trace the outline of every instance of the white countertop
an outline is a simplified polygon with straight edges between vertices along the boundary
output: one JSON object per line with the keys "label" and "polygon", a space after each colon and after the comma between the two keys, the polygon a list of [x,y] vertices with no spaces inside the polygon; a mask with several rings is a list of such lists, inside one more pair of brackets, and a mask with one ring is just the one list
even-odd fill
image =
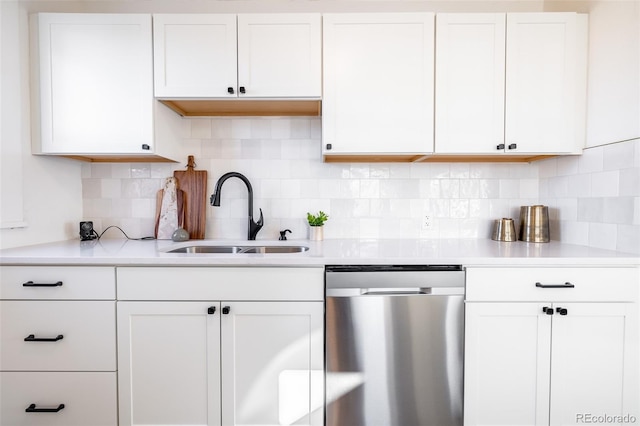
{"label": "white countertop", "polygon": [[[158,266],[241,266],[245,265],[318,267],[326,265],[347,264],[457,264],[471,266],[640,266],[640,256],[631,254],[554,242],[546,243],[500,242],[484,239],[346,240],[339,239],[316,242],[306,240],[266,241],[197,240],[180,243],[169,241],[141,241],[114,239],[84,242],[73,240],[0,250],[0,265],[135,265]],[[256,244],[304,245],[309,247],[308,252],[288,254],[203,254],[165,253],[168,249],[192,245],[252,245]]]}

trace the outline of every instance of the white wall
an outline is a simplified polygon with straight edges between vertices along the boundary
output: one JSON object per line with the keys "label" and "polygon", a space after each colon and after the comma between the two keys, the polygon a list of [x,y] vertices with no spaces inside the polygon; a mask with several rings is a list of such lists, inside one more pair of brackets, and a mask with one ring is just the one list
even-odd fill
{"label": "white wall", "polygon": [[[57,158],[35,157],[30,154],[29,83],[27,12],[16,2],[3,2],[1,4],[2,20],[12,21],[10,25],[3,25],[0,29],[2,40],[2,131],[2,170],[0,177],[2,184],[0,199],[3,206],[10,204],[13,212],[23,213],[22,218],[26,225],[13,229],[0,229],[0,248],[5,248],[68,239],[77,235],[78,222],[82,216],[81,165],[75,161]],[[5,80],[4,69],[12,70],[13,80]]]}

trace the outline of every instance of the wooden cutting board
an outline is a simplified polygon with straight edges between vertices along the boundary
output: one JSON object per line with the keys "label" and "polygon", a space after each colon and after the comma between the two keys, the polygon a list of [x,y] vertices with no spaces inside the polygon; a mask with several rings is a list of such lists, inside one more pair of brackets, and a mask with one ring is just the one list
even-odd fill
{"label": "wooden cutting board", "polygon": [[191,154],[188,158],[187,170],[183,171],[174,171],[174,177],[178,179],[178,186],[184,193],[186,199],[185,204],[185,212],[184,229],[189,232],[190,239],[204,239],[206,226],[207,184],[207,170],[194,170],[195,165],[194,158]]}

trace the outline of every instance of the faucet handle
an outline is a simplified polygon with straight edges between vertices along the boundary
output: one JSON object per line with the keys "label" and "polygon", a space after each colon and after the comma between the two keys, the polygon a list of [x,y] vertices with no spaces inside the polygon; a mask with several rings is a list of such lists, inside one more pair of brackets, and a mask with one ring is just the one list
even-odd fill
{"label": "faucet handle", "polygon": [[286,234],[287,232],[291,233],[293,232],[289,229],[284,229],[286,230],[280,231],[280,236],[279,240],[287,240]]}
{"label": "faucet handle", "polygon": [[262,209],[260,207],[259,212],[260,210],[260,216],[258,222],[255,224],[257,225],[261,228],[263,225],[264,224],[263,215]]}

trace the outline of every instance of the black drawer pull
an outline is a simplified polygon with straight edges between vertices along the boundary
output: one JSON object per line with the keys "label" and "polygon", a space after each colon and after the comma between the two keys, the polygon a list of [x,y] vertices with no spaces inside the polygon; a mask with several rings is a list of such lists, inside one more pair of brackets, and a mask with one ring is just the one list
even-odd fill
{"label": "black drawer pull", "polygon": [[36,408],[36,404],[31,404],[26,408],[25,412],[30,413],[56,413],[60,411],[65,408],[65,404],[60,404],[55,408]]}
{"label": "black drawer pull", "polygon": [[231,310],[230,306],[224,306],[222,309],[222,313],[226,315],[228,315],[230,312],[230,308]]}
{"label": "black drawer pull", "polygon": [[22,283],[23,287],[58,287],[63,285],[63,281],[58,281],[54,283],[36,283],[32,281],[27,281],[29,282]]}
{"label": "black drawer pull", "polygon": [[553,308],[549,307],[543,307],[541,311],[547,315],[554,315],[554,313]]}
{"label": "black drawer pull", "polygon": [[216,307],[209,307],[207,312],[208,312],[209,315],[211,315],[215,314],[216,310]]}
{"label": "black drawer pull", "polygon": [[61,334],[60,334],[53,338],[36,338],[34,334],[31,334],[24,338],[25,343],[26,342],[55,342],[63,339],[63,335]]}
{"label": "black drawer pull", "polygon": [[565,284],[543,284],[539,282],[535,282],[535,286],[539,288],[573,288],[576,286],[568,282],[563,283]]}

